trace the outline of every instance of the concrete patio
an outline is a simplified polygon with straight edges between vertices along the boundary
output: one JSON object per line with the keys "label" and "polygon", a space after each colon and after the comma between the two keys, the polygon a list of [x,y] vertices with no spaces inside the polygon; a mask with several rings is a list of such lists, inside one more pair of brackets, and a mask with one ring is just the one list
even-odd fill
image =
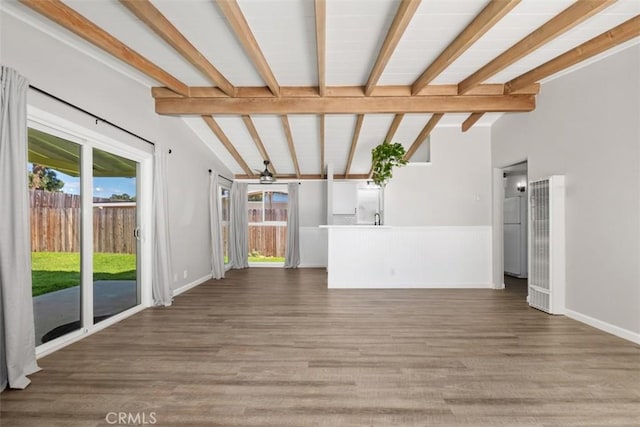
{"label": "concrete patio", "polygon": [[[79,329],[80,311],[80,286],[76,286],[34,297],[33,301],[35,326],[36,346],[42,344],[42,339],[45,334],[60,326],[78,322],[78,327],[73,329]],[[137,293],[136,281],[123,280],[121,281],[96,281],[93,286],[94,298],[94,318],[107,317],[114,315],[136,305],[138,300]]]}

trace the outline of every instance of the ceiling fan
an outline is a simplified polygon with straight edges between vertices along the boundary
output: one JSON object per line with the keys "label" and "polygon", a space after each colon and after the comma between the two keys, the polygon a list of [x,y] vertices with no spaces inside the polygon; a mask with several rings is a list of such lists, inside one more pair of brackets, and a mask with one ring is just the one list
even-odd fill
{"label": "ceiling fan", "polygon": [[260,184],[270,184],[276,181],[276,179],[274,175],[269,171],[269,167],[270,161],[268,160],[264,160],[263,163],[265,165],[265,169],[262,171],[255,170],[257,171],[255,172],[259,172],[259,180]]}

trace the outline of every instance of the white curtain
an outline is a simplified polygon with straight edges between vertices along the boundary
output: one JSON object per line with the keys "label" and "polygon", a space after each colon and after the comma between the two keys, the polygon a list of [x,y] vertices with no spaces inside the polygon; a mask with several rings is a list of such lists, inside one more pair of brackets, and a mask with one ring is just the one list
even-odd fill
{"label": "white curtain", "polygon": [[248,183],[233,182],[232,186],[231,195],[230,226],[230,232],[229,241],[230,245],[229,252],[231,266],[235,269],[241,269],[249,267],[248,260]]}
{"label": "white curtain", "polygon": [[41,370],[36,363],[34,321],[32,297],[31,254],[29,220],[30,216],[27,185],[27,99],[28,81],[13,69],[2,66],[0,72],[0,191],[4,202],[0,203],[0,318],[0,339],[0,391],[7,387],[23,389],[31,382],[26,376]]}
{"label": "white curtain", "polygon": [[212,170],[210,178],[209,200],[211,233],[212,260],[212,278],[217,279],[224,278],[225,274],[223,242],[220,203],[220,191],[218,183],[218,175]]}
{"label": "white curtain", "polygon": [[169,218],[167,182],[167,155],[164,149],[156,147],[154,158],[154,180],[153,197],[154,219],[155,236],[154,237],[154,254],[153,277],[152,292],[154,305],[159,306],[170,306],[172,302],[171,281],[173,276],[171,246],[170,248]]}
{"label": "white curtain", "polygon": [[288,188],[287,237],[284,268],[297,268],[300,263],[299,229],[299,183],[289,183]]}

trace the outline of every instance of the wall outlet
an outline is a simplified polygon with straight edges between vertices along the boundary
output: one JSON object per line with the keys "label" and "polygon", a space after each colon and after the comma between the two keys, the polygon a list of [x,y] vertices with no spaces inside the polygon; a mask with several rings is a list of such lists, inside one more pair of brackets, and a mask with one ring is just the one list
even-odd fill
{"label": "wall outlet", "polygon": [[174,283],[178,281],[178,274],[176,273],[174,273]]}
{"label": "wall outlet", "polygon": [[183,272],[183,277],[185,280],[188,276],[188,272],[189,271],[185,270]]}

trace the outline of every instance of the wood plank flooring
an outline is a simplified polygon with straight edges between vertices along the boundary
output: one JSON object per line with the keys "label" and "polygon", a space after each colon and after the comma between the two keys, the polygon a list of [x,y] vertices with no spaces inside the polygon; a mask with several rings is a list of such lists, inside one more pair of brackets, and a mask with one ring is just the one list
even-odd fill
{"label": "wood plank flooring", "polygon": [[33,382],[26,390],[1,393],[0,425],[5,426],[113,426],[118,412],[132,417],[123,421],[170,426],[515,426],[640,425],[640,347],[562,316],[550,316],[527,306],[523,286],[508,286],[506,290],[327,290],[325,270],[253,269],[229,272],[226,280],[207,282],[176,298],[173,307],[149,309],[38,361],[44,370],[30,377]]}

